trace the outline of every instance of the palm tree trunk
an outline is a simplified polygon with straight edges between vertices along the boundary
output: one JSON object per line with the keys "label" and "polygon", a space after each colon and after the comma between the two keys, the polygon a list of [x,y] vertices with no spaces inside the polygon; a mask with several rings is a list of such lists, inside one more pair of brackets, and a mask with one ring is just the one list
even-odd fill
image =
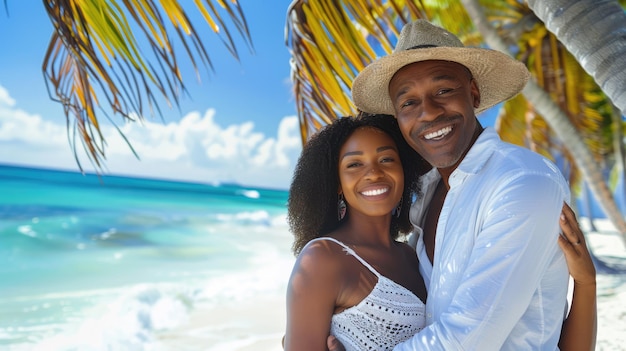
{"label": "palm tree trunk", "polygon": [[548,30],[556,35],[559,40],[573,55],[587,73],[591,75],[604,92],[620,110],[626,116],[626,50],[626,14],[617,1],[613,0],[528,0],[528,4],[538,18],[544,22]]}
{"label": "palm tree trunk", "polygon": [[592,198],[590,195],[587,185],[583,186],[583,200],[585,207],[585,211],[587,214],[588,219],[589,223],[589,227],[592,232],[597,232],[597,229],[594,224],[594,216],[592,207],[591,202],[592,202]]}
{"label": "palm tree trunk", "polygon": [[626,149],[624,141],[623,124],[623,117],[615,111],[612,116],[613,118],[613,136],[615,155],[615,165],[617,174],[621,176],[620,180],[617,181],[618,185],[621,180],[623,191],[619,196],[622,196],[622,200],[626,201]]}
{"label": "palm tree trunk", "polygon": [[[543,117],[574,157],[583,176],[588,183],[592,192],[599,201],[600,205],[613,224],[621,234],[623,240],[626,246],[626,222],[621,214],[598,165],[594,161],[591,153],[585,145],[581,136],[569,120],[567,116],[540,86],[531,79],[522,92],[527,99]],[[510,54],[507,46],[487,20],[482,8],[477,0],[461,0],[469,15],[487,43],[492,48]]]}
{"label": "palm tree trunk", "polygon": [[584,142],[582,137],[571,123],[566,115],[541,87],[537,85],[534,81],[530,81],[522,92],[545,119],[555,133],[572,154],[577,165],[595,197],[598,201],[600,206],[616,228],[620,232],[625,245],[626,243],[626,222],[617,205],[608,185],[598,164],[595,162],[591,153]]}

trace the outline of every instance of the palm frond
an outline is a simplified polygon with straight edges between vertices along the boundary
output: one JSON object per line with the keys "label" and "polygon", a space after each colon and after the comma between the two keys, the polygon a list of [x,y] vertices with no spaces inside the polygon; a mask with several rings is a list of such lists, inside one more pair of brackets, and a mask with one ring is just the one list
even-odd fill
{"label": "palm frond", "polygon": [[[575,59],[543,24],[535,18],[531,11],[514,0],[507,1],[514,11],[508,11],[501,2],[497,14],[503,36],[517,39],[518,58],[526,63],[535,81],[549,93],[554,101],[565,111],[571,122],[581,134],[594,157],[599,162],[613,151],[610,129],[612,124],[611,116],[614,111],[609,99],[604,95],[596,84]],[[553,133],[543,118],[532,109],[526,109],[523,116],[515,112],[522,104],[514,100],[506,103],[498,118],[498,130],[503,139],[527,147],[552,159],[562,158],[568,161],[570,184],[578,184],[582,178],[573,157]],[[515,22],[523,21],[525,29],[521,30]]]}
{"label": "palm frond", "polygon": [[[69,133],[78,165],[82,168],[76,150],[77,141],[81,142],[89,159],[100,169],[105,156],[106,146],[98,119],[104,117],[113,121],[112,116],[121,116],[122,121],[130,121],[148,114],[160,113],[159,100],[164,99],[170,106],[178,104],[179,99],[186,90],[180,70],[179,59],[189,59],[196,71],[201,64],[208,70],[213,69],[208,52],[187,12],[178,0],[123,0],[119,1],[99,0],[84,1],[74,0],[47,0],[44,4],[55,30],[51,39],[43,64],[44,75],[50,97],[63,105],[69,130],[75,129],[76,133]],[[217,7],[212,0],[195,0],[196,9],[201,13],[208,26],[215,32],[232,55],[238,59],[238,52],[229,28],[222,17],[229,18],[237,31],[252,51],[250,35],[244,15],[237,1],[217,1]],[[185,53],[176,52],[175,43],[181,43]],[[140,43],[147,43],[148,50],[142,51]],[[102,106],[97,96],[107,103]],[[172,29],[175,37],[170,34]]]}
{"label": "palm frond", "polygon": [[339,117],[357,113],[349,98],[352,81],[365,66],[381,55],[391,52],[400,30],[405,23],[420,18],[424,18],[424,8],[419,1],[390,0],[383,1],[295,0],[289,8],[286,32],[286,43],[292,54],[291,72],[303,143],[322,126]]}

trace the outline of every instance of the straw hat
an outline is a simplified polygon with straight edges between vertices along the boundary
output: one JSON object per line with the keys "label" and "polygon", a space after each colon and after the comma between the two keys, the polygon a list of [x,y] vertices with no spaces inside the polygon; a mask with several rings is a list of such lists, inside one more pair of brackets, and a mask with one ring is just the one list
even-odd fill
{"label": "straw hat", "polygon": [[352,99],[358,109],[367,113],[395,114],[388,90],[390,81],[396,72],[403,67],[412,63],[429,60],[441,60],[459,63],[468,68],[477,82],[481,97],[476,113],[480,112],[512,97],[519,93],[524,87],[530,75],[524,64],[501,52],[488,49],[464,47],[463,43],[453,34],[424,20],[418,20],[404,26],[402,30],[397,44],[392,54],[383,57],[372,63],[359,73],[353,82],[352,91]]}

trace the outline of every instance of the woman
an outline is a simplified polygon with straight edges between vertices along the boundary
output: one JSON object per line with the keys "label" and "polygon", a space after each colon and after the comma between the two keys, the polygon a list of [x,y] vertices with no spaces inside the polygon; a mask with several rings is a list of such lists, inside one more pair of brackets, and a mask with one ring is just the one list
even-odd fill
{"label": "woman", "polygon": [[[365,115],[358,118],[349,117],[339,119],[322,130],[307,143],[298,162],[290,190],[288,217],[295,239],[293,248],[298,257],[290,279],[287,298],[287,331],[285,339],[285,350],[327,350],[326,340],[329,334],[336,336],[348,350],[385,350],[406,339],[424,327],[424,306],[426,290],[419,272],[415,251],[407,245],[396,241],[400,233],[408,233],[412,228],[407,216],[413,197],[418,194],[418,178],[431,168],[403,140],[394,117]],[[574,229],[571,213],[565,211],[564,232],[571,236]],[[569,257],[575,257],[581,245],[572,245],[566,240],[562,246]],[[568,338],[571,330],[584,331],[591,329],[588,323],[579,323],[576,328],[565,328],[564,340]],[[589,300],[589,294],[577,294],[578,299],[588,299],[573,306],[584,306]],[[579,268],[592,261],[576,257]],[[589,312],[582,309],[575,322],[585,318]],[[581,290],[589,291],[586,284]]]}

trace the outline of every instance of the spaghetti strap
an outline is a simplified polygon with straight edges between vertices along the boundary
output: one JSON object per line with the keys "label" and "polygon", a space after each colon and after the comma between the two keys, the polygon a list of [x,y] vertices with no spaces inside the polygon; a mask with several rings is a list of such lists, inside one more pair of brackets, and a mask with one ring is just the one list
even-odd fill
{"label": "spaghetti strap", "polygon": [[[336,337],[344,346],[346,350],[391,350],[392,346],[407,340],[423,328],[426,322],[424,302],[410,290],[379,273],[352,249],[340,241],[330,237],[321,237],[310,241],[307,245],[320,240],[331,241],[343,248],[347,255],[351,255],[355,258],[378,278],[376,283],[372,287],[370,292],[357,303],[349,306],[331,316],[330,334]],[[353,286],[344,292],[354,292]],[[371,283],[358,282],[357,284],[372,285]],[[337,250],[332,250],[332,255],[339,254]],[[364,293],[360,291],[355,294],[360,296]],[[358,272],[364,272],[361,268]],[[330,246],[331,244],[323,243]]]}
{"label": "spaghetti strap", "polygon": [[378,277],[380,278],[381,274],[378,272],[368,263],[362,258],[351,248],[347,246],[347,245],[340,241],[331,237],[320,237],[310,241],[307,245],[312,243],[316,241],[325,240],[333,241],[334,242],[343,247],[343,251],[353,256],[363,265],[367,268]]}

